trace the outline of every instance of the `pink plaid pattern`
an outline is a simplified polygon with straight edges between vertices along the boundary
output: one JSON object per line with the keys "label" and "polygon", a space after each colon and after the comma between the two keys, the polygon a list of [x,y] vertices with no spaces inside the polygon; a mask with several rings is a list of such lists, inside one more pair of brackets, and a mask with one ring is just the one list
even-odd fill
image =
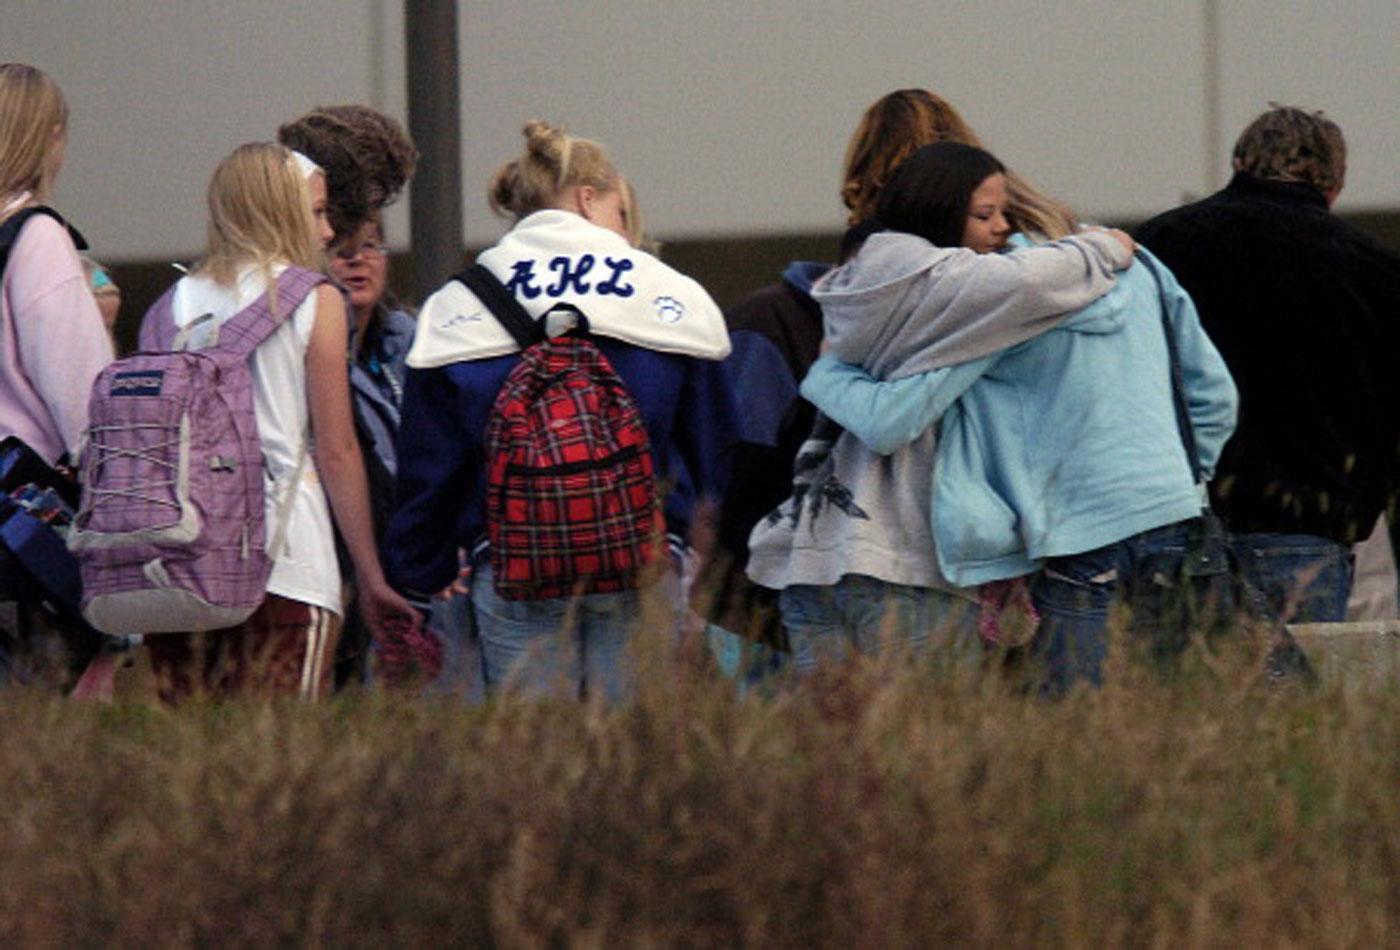
{"label": "pink plaid pattern", "polygon": [[605,356],[587,339],[566,336],[548,340],[527,348],[498,395],[488,430],[488,531],[496,591],[505,599],[540,599],[623,590],[637,585],[639,571],[658,556],[663,525],[648,437],[640,412]]}
{"label": "pink plaid pattern", "polygon": [[[111,634],[159,630],[161,591],[187,591],[215,609],[252,611],[262,601],[272,564],[266,555],[262,454],[255,415],[249,357],[326,277],[319,273],[290,267],[276,280],[276,294],[269,292],[221,325],[217,345],[195,352],[170,352],[177,334],[171,307],[174,288],[160,298],[145,318],[140,343],[150,349],[110,364],[96,379],[90,403],[89,446],[82,461],[83,506],[77,516],[74,549],[81,567],[84,610],[101,598],[142,593],[152,595],[149,630],[105,630]],[[198,534],[187,541],[141,539],[137,533],[171,528],[188,508],[197,515]],[[178,491],[182,425],[188,430],[187,495],[182,504]],[[153,578],[151,565],[158,562],[164,578]]]}

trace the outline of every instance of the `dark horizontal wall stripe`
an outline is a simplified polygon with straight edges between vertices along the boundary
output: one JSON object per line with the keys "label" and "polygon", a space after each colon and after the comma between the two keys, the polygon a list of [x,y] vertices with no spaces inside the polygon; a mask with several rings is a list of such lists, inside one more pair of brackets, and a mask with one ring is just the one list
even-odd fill
{"label": "dark horizontal wall stripe", "polygon": [[[662,257],[673,266],[699,280],[723,307],[728,307],[752,291],[778,279],[783,269],[793,260],[834,261],[839,243],[840,233],[741,238],[690,239],[668,242],[662,246]],[[111,265],[112,276],[122,290],[123,302],[118,328],[118,344],[129,348],[134,342],[140,317],[153,301],[181,275],[167,262],[137,262]],[[1342,215],[1400,254],[1400,212],[1363,212]],[[390,288],[401,294],[412,282],[412,261],[406,254],[392,258],[390,273]],[[1119,226],[1132,227],[1136,222],[1119,222]],[[473,259],[476,252],[471,250],[463,261]]]}

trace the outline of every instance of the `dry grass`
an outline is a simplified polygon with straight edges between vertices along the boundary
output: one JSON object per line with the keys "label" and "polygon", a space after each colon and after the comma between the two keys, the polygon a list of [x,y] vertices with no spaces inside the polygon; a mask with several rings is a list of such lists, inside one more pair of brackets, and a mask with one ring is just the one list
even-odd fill
{"label": "dry grass", "polygon": [[709,671],[650,657],[654,674],[636,703],[617,709],[503,698],[484,708],[401,696],[357,695],[322,703],[194,705],[173,711],[130,699],[102,709],[7,692],[0,741],[0,938],[8,945],[302,945],[909,945],[913,944],[1372,945],[1400,930],[1400,690],[1371,693],[1271,688],[1258,681],[1252,656],[1196,663],[1166,684],[1118,654],[1105,689],[1052,704],[1020,697],[997,678],[891,661],[851,666],[802,685],[743,700]]}

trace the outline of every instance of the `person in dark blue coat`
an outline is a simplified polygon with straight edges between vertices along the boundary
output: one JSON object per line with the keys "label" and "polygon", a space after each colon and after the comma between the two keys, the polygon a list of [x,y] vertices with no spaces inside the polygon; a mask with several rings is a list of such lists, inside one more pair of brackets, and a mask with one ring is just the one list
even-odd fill
{"label": "person in dark blue coat", "polygon": [[[636,247],[639,235],[629,190],[600,145],[539,122],[526,125],[527,152],[498,171],[490,193],[493,210],[516,221],[514,228],[478,258],[536,321],[561,302],[587,315],[591,338],[626,386],[646,426],[675,570],[664,582],[677,623],[685,611],[679,576],[692,531],[721,496],[735,424],[732,399],[721,361],[729,354],[729,339],[720,310],[701,286]],[[401,590],[426,598],[448,586],[457,574],[459,548],[471,552],[471,591],[488,686],[498,686],[510,675],[531,692],[551,692],[559,685],[616,701],[628,695],[635,676],[626,648],[640,617],[642,591],[631,589],[569,597],[509,600],[496,590],[487,545],[487,429],[497,394],[521,356],[514,338],[465,285],[452,280],[425,302],[410,353],[399,442],[398,503],[385,544],[391,575]],[[546,332],[561,331],[550,318]]]}

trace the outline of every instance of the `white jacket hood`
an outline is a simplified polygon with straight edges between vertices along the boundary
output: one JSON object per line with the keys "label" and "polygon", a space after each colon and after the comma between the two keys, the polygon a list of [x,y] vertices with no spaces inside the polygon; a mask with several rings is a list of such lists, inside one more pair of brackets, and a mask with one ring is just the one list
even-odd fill
{"label": "white jacket hood", "polygon": [[[727,329],[720,309],[699,283],[631,245],[621,236],[568,211],[546,209],[524,218],[494,246],[481,253],[477,260],[511,290],[527,312],[537,320],[558,303],[572,304],[587,316],[591,332],[648,349],[711,360],[721,360],[731,352]],[[470,290],[454,279],[430,296],[420,312],[414,342],[406,360],[411,367],[430,368],[517,352],[518,344]],[[572,322],[550,320],[546,330],[552,334],[565,332]]]}

